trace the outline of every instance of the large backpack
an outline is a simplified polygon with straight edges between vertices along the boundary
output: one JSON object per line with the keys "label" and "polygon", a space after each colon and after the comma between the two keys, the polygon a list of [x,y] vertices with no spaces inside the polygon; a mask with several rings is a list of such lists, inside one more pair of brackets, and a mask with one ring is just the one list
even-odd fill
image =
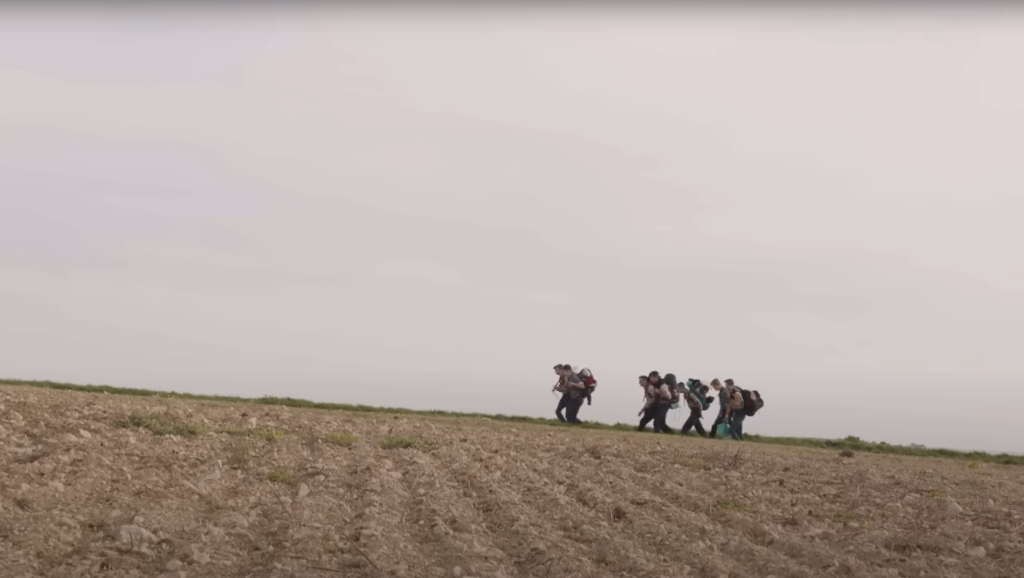
{"label": "large backpack", "polygon": [[689,379],[687,383],[687,387],[695,399],[699,400],[702,410],[708,410],[714,398],[702,394],[698,389],[704,385],[699,379]]}
{"label": "large backpack", "polygon": [[576,375],[582,380],[585,387],[586,396],[590,396],[593,393],[597,385],[597,381],[592,372],[589,368],[582,368]]}
{"label": "large backpack", "polygon": [[744,402],[743,413],[747,416],[754,416],[758,410],[762,408],[764,404],[759,392],[758,393],[755,389],[752,396],[750,390],[740,389]]}
{"label": "large backpack", "polygon": [[[698,407],[702,410],[706,410],[710,408],[712,398],[701,394],[699,390],[691,390],[687,392],[686,398],[688,407],[695,409]],[[690,403],[692,399],[694,403]]]}
{"label": "large backpack", "polygon": [[673,407],[677,407],[680,400],[679,385],[674,374],[666,374],[662,382],[667,386],[671,394],[671,398],[670,403]]}

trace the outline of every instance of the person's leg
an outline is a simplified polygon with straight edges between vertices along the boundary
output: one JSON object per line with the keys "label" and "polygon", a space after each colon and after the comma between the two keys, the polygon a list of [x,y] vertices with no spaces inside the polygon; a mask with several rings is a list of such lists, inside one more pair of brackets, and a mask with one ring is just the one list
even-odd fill
{"label": "person's leg", "polygon": [[721,409],[709,432],[709,438],[715,438],[717,435],[718,426],[725,422],[725,413],[724,409]]}
{"label": "person's leg", "polygon": [[593,391],[588,389],[586,395],[586,402],[588,406],[592,404],[592,396],[591,398],[592,392]]}
{"label": "person's leg", "polygon": [[707,433],[704,429],[702,422],[702,410],[697,408],[691,416],[692,421],[693,419],[693,425],[697,433],[702,437],[707,437]]}
{"label": "person's leg", "polygon": [[696,429],[699,435],[704,436],[705,432],[701,422],[702,411],[699,408],[697,409],[691,409],[690,415],[683,427],[681,433],[686,436],[692,429]]}
{"label": "person's leg", "polygon": [[584,400],[583,396],[573,398],[569,398],[566,414],[566,419],[568,423],[575,424],[581,423],[577,416]]}
{"label": "person's leg", "polygon": [[668,426],[666,422],[668,412],[670,408],[668,404],[662,403],[663,404],[658,404],[655,419],[655,431],[661,433],[672,433],[672,430]]}
{"label": "person's leg", "polygon": [[638,431],[644,431],[648,424],[655,419],[655,414],[654,407],[650,407],[645,409],[638,427]]}
{"label": "person's leg", "polygon": [[694,426],[694,410],[691,409],[690,414],[688,418],[685,422],[682,428],[680,433],[683,435],[687,435],[691,430]]}
{"label": "person's leg", "polygon": [[730,425],[731,435],[733,439],[741,441],[743,440],[743,433],[742,433],[745,416],[741,410],[732,415],[732,417]]}
{"label": "person's leg", "polygon": [[556,408],[556,415],[559,421],[565,424],[567,420],[563,414],[563,410],[567,409],[569,398],[568,394],[563,394],[559,400],[558,404]]}

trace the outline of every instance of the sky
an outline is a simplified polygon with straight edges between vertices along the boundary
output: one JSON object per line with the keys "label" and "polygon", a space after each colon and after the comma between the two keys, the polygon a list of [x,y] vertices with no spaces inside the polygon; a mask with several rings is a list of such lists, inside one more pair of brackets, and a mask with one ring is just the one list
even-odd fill
{"label": "sky", "polygon": [[1024,164],[1024,77],[1017,73],[1024,50],[1024,10],[809,10],[776,5],[713,11],[650,5],[638,8],[459,9],[452,5],[371,9],[310,3],[291,8],[0,8],[0,376],[243,396],[276,395],[335,402],[541,416],[554,415],[553,364],[592,368],[600,385],[581,419],[632,423],[642,399],[635,377],[656,370],[686,378],[728,378],[763,395],[766,407],[744,425],[748,433],[862,439],[964,449],[1024,452],[1022,331],[1024,327]]}

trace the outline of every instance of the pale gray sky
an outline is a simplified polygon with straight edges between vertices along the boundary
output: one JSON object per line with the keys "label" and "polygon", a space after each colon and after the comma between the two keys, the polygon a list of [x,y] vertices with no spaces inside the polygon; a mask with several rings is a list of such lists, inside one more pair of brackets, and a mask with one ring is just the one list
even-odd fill
{"label": "pale gray sky", "polygon": [[267,394],[357,403],[550,416],[554,362],[592,367],[601,384],[583,419],[632,422],[640,401],[635,376],[655,369],[685,377],[729,377],[764,394],[767,407],[746,425],[752,433],[840,437],[1024,452],[1022,377],[1024,163],[1024,12],[915,11],[679,10],[347,10],[310,5],[299,10],[2,10],[0,37],[0,376],[257,396]]}

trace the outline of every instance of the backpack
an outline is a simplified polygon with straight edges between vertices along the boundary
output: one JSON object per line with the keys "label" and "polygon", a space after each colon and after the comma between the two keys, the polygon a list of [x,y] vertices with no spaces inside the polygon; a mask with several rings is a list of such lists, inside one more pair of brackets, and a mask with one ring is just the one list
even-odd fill
{"label": "backpack", "polygon": [[591,389],[596,388],[597,381],[592,372],[588,368],[584,368],[579,371],[577,375],[583,382],[586,387]]}
{"label": "backpack", "polygon": [[694,379],[692,378],[687,380],[687,386],[689,390],[695,393],[698,393],[698,389],[703,385],[699,379]]}
{"label": "backpack", "polygon": [[740,389],[744,402],[743,413],[747,416],[754,416],[758,410],[762,408],[764,404],[759,393],[755,389],[752,396],[750,390]]}
{"label": "backpack", "polygon": [[698,407],[702,410],[706,410],[710,408],[711,401],[714,398],[704,395],[702,395],[699,390],[690,390],[687,394],[687,405],[692,409],[697,409]]}
{"label": "backpack", "polygon": [[699,402],[702,410],[708,410],[714,398],[702,394],[698,389],[704,386],[699,379],[694,379],[688,379],[687,386],[689,390]]}
{"label": "backpack", "polygon": [[671,394],[670,404],[677,408],[680,400],[679,385],[674,375],[675,374],[666,374],[662,383],[667,386]]}
{"label": "backpack", "polygon": [[589,396],[593,393],[597,385],[597,381],[592,372],[587,368],[583,368],[576,374],[582,381],[585,387],[586,396]]}

